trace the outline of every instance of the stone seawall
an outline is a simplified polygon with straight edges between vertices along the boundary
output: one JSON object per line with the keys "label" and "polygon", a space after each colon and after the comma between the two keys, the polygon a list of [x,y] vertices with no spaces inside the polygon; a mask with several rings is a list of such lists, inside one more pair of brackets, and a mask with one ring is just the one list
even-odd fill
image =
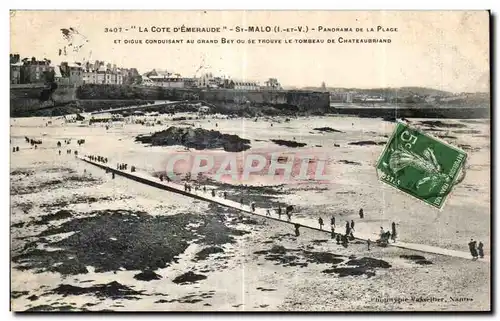
{"label": "stone seawall", "polygon": [[[47,89],[44,85],[16,85],[10,87],[10,111],[11,115],[18,115],[42,108],[48,107],[53,105],[53,103],[49,101],[43,101],[42,96],[42,92]],[[59,87],[53,92],[52,96],[58,105],[62,105],[76,100],[76,87]]]}
{"label": "stone seawall", "polygon": [[328,111],[329,107],[329,93],[300,91],[251,91],[229,90],[203,90],[199,92],[199,99],[213,103],[221,102],[232,103],[248,103],[254,105],[287,105],[297,107],[300,112],[317,113],[324,113]]}
{"label": "stone seawall", "polygon": [[[60,87],[56,89],[52,96],[58,108],[57,115],[83,110],[88,111],[136,105],[141,105],[144,101],[163,100],[173,101],[196,100],[203,100],[216,106],[225,112],[236,112],[251,108],[273,115],[285,115],[297,113],[320,114],[328,113],[369,117],[428,118],[490,118],[490,106],[460,107],[437,107],[433,108],[420,106],[391,108],[346,106],[338,108],[330,107],[329,97],[328,93],[307,91],[251,91],[220,89],[211,90],[201,89],[180,89],[157,87],[146,87],[122,85],[91,85],[87,84],[79,87]],[[12,117],[39,115],[31,112],[53,106],[53,102],[41,100],[44,85],[11,85],[10,94],[10,112]]]}
{"label": "stone seawall", "polygon": [[154,87],[122,86],[104,85],[84,85],[78,88],[77,93],[78,99],[134,99],[157,100],[202,100],[213,104],[222,103],[230,103],[258,105],[287,105],[297,107],[299,111],[313,113],[317,112],[324,113],[328,111],[329,107],[329,93],[304,91],[271,91],[261,90],[257,91],[243,90],[219,89],[205,90],[207,89],[185,89]]}

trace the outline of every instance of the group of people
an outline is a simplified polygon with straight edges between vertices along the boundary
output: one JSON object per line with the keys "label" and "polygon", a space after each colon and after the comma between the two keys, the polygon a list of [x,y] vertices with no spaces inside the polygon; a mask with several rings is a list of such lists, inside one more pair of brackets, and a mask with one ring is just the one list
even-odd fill
{"label": "group of people", "polygon": [[108,162],[108,158],[102,156],[88,155],[86,156],[89,160],[103,163],[107,163]]}
{"label": "group of people", "polygon": [[[290,205],[285,208],[285,214],[287,217],[287,221],[291,221],[293,207],[294,206]],[[279,220],[280,219],[283,213],[283,210],[280,204],[274,211],[277,215]],[[252,210],[252,212],[255,212],[255,203],[251,203],[250,206]],[[266,216],[271,216],[271,211],[270,209],[266,209]],[[240,201],[241,204],[243,204],[243,198],[241,198]]]}
{"label": "group of people", "polygon": [[379,238],[380,236],[379,241],[383,243],[388,243],[390,238],[393,242],[396,242],[397,234],[396,227],[396,223],[394,222],[392,222],[391,227],[391,231],[384,231],[383,227],[380,227]]}
{"label": "group of people", "polygon": [[19,151],[19,147],[17,146],[15,147],[13,147],[13,152],[18,152]]}
{"label": "group of people", "polygon": [[[345,247],[347,247],[349,242],[355,239],[353,232],[355,231],[355,220],[346,221],[345,228],[345,233],[343,234],[335,232],[336,225],[336,221],[335,216],[332,216],[330,221],[331,229],[331,238],[337,240],[337,244],[341,244]],[[397,233],[396,228],[396,223],[392,221],[391,227],[391,231],[385,232],[382,226],[380,232],[380,237],[379,242],[388,243],[389,239],[393,240],[393,242],[396,242]],[[318,218],[318,223],[321,230],[323,230],[324,222],[322,217]],[[295,232],[296,236],[300,236],[299,229],[299,225],[295,223]],[[364,212],[362,208],[359,211],[359,216],[362,220],[364,217]],[[369,250],[372,242],[369,238],[367,241],[368,250]],[[481,247],[482,249],[482,242]]]}
{"label": "group of people", "polygon": [[[193,191],[192,190],[192,186],[190,184],[186,183],[184,185],[184,191],[189,192]],[[195,185],[194,187],[194,191],[202,190],[203,192],[207,192],[207,190],[206,186],[200,187]],[[219,192],[219,196],[224,197],[222,198],[227,199],[227,193],[228,192],[224,191],[220,193]],[[212,197],[216,197],[217,196],[216,189],[211,189],[211,191],[210,192]],[[171,181],[167,174],[166,178],[168,183],[169,182]],[[163,175],[160,175],[160,180],[163,181],[164,177]]]}
{"label": "group of people", "polygon": [[167,181],[168,182],[172,181],[171,180],[169,176],[168,175],[164,176],[165,175],[161,174],[159,176],[160,181],[162,181],[163,183],[164,179],[165,177]]}
{"label": "group of people", "polygon": [[117,169],[120,170],[127,170],[128,166],[128,164],[124,163],[117,163]]}
{"label": "group of people", "polygon": [[477,242],[474,240],[472,238],[468,245],[469,247],[470,252],[473,259],[473,260],[477,260],[479,256],[479,258],[484,258],[484,246],[482,242],[480,241],[478,245]]}
{"label": "group of people", "polygon": [[[69,148],[66,152],[67,154],[71,154],[72,152],[71,148],[70,150]],[[78,151],[75,150],[74,153],[75,157],[76,156],[78,155]],[[61,155],[61,150],[58,151],[59,155]]]}
{"label": "group of people", "polygon": [[[64,143],[68,145],[71,143],[71,139],[66,139],[68,140],[64,140]],[[59,140],[57,143],[57,147],[59,148],[63,145],[62,144]]]}
{"label": "group of people", "polygon": [[31,139],[25,136],[25,138],[26,142],[30,143],[31,146],[35,146],[36,149],[37,146],[35,145],[42,144],[42,141],[41,140],[37,140]]}

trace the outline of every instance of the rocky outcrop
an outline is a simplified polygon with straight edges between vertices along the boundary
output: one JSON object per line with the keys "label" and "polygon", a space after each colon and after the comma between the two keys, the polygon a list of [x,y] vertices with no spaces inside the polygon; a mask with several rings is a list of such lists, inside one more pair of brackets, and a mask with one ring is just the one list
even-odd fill
{"label": "rocky outcrop", "polygon": [[232,152],[239,152],[244,151],[250,148],[250,140],[243,139],[236,135],[223,134],[214,130],[207,130],[200,128],[185,128],[172,126],[166,130],[155,133],[151,135],[143,135],[136,137],[136,141],[155,146],[166,146],[181,145],[189,148],[193,148],[198,150],[223,148],[225,151]]}

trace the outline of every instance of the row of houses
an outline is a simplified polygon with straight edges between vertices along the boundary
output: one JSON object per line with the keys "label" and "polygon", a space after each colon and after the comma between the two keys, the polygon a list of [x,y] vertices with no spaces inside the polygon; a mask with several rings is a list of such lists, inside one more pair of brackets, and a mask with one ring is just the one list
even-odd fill
{"label": "row of houses", "polygon": [[424,96],[413,94],[408,94],[400,96],[394,96],[372,95],[363,94],[356,92],[330,92],[330,101],[333,103],[394,103],[413,103],[430,102],[434,101],[440,98],[433,96]]}
{"label": "row of houses", "polygon": [[83,84],[114,84],[118,85],[123,84],[123,77],[121,69],[110,69],[105,66],[101,66],[97,69],[87,69],[80,64],[63,62],[60,66],[55,66],[55,80],[59,85],[75,86],[79,86]]}
{"label": "row of houses", "polygon": [[206,73],[199,77],[183,77],[179,74],[173,74],[166,71],[151,71],[141,76],[135,68],[128,69],[124,68],[118,68],[114,65],[100,61],[81,63],[77,62],[73,63],[63,62],[55,67],[49,59],[38,60],[34,57],[30,59],[25,58],[21,60],[18,54],[10,54],[11,70],[10,80],[11,84],[41,84],[54,81],[63,86],[79,86],[85,84],[110,84],[114,85],[131,84],[140,84],[146,86],[155,86],[171,88],[221,88],[239,90],[283,90],[277,78],[270,78],[262,85],[255,81],[241,80],[215,76],[211,73]]}
{"label": "row of houses", "polygon": [[115,84],[117,85],[135,83],[140,76],[136,68],[132,68],[128,69],[124,68],[117,68],[116,65],[106,64],[102,61],[79,63],[74,63],[62,62],[60,65],[54,66],[49,59],[38,60],[34,57],[30,59],[25,58],[21,61],[18,53],[10,56],[10,84],[40,84],[54,81],[60,85],[71,86],[79,86],[83,84]]}
{"label": "row of houses", "polygon": [[53,72],[54,68],[51,64],[51,61],[46,59],[38,60],[34,57],[30,59],[26,58],[20,61],[20,55],[10,55],[10,83],[15,84],[40,83],[44,83],[49,74]]}

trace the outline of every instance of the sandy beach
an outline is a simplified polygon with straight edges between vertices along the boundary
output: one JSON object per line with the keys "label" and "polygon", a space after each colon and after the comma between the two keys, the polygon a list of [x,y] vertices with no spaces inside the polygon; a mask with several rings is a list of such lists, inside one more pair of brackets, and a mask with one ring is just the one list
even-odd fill
{"label": "sandy beach", "polygon": [[[147,186],[119,176],[113,178],[103,170],[75,158],[74,151],[81,155],[103,155],[113,164],[124,162],[154,176],[165,169],[166,154],[186,153],[184,146],[153,146],[136,141],[136,136],[154,133],[174,126],[215,130],[249,140],[251,148],[238,154],[266,151],[302,154],[312,150],[325,159],[331,177],[328,182],[296,182],[257,177],[242,186],[205,177],[201,184],[218,192],[227,191],[229,199],[253,201],[260,207],[294,204],[293,218],[315,227],[322,216],[328,230],[330,218],[333,214],[341,231],[346,221],[356,221],[356,232],[377,237],[380,227],[390,230],[391,222],[397,223],[399,241],[465,251],[471,238],[484,243],[486,256],[490,254],[490,120],[446,120],[410,119],[412,125],[461,148],[468,153],[465,179],[455,187],[441,212],[379,181],[374,168],[395,123],[375,118],[340,117],[336,116],[287,118],[227,119],[208,117],[197,119],[195,114],[175,114],[185,120],[173,120],[171,116],[135,116],[125,122],[87,124],[78,122],[68,123],[62,118],[11,118],[11,306],[14,311],[401,311],[484,311],[490,309],[490,263],[373,245],[369,251],[365,242],[354,241],[346,248],[332,240],[327,233],[304,229],[297,238],[291,225],[244,214],[238,211]],[[277,141],[290,141],[306,144],[301,147],[281,146]],[[36,149],[25,141],[25,137],[43,140]],[[364,220],[357,215],[360,207],[365,211]],[[218,149],[209,152],[224,154],[229,152]],[[139,119],[152,126],[134,123]],[[86,139],[80,147],[77,139]],[[12,153],[16,145],[21,150]]]}

